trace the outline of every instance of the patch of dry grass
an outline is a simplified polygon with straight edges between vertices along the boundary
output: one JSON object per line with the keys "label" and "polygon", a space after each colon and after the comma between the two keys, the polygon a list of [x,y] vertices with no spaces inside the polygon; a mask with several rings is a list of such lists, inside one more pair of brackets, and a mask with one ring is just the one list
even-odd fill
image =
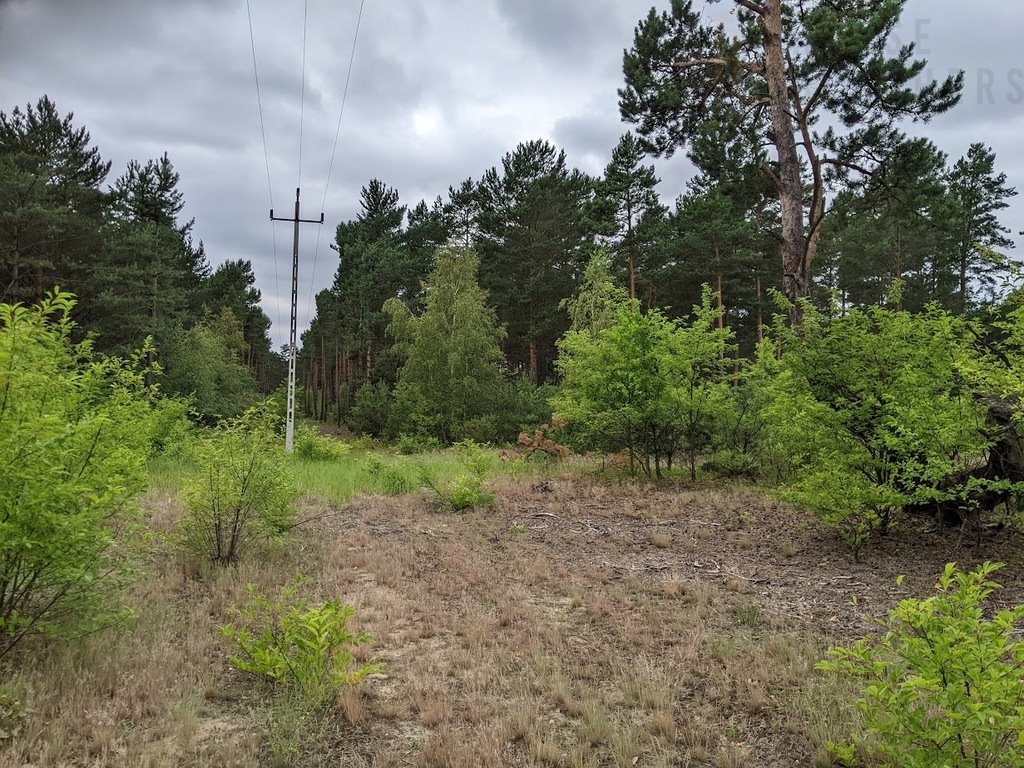
{"label": "patch of dry grass", "polygon": [[[538,491],[533,480],[502,478],[496,511],[440,515],[422,497],[361,497],[342,507],[307,499],[305,512],[320,519],[300,527],[288,555],[222,572],[186,573],[171,555],[158,556],[133,597],[139,616],[131,627],[98,635],[23,665],[11,681],[29,691],[33,711],[21,736],[0,747],[0,766],[228,766],[232,765],[473,766],[805,766],[822,759],[824,745],[858,729],[841,692],[812,670],[825,647],[818,625],[780,609],[779,592],[756,579],[735,576],[755,572],[717,550],[730,545],[734,557],[756,558],[763,551],[761,535],[751,529],[740,536],[716,523],[751,507],[750,498],[688,488],[676,494],[557,475]],[[274,696],[233,670],[217,630],[244,601],[247,581],[272,594],[300,572],[309,578],[302,588],[312,600],[339,598],[356,606],[355,626],[376,638],[357,659],[381,658],[384,671],[341,693],[316,724],[301,720],[301,713],[276,711]],[[156,530],[169,531],[177,514],[172,495],[160,488],[143,498]],[[301,723],[315,737],[292,741],[282,730]],[[526,536],[510,536],[512,521],[525,521]],[[805,545],[793,545],[793,555],[772,556],[787,564]]]}

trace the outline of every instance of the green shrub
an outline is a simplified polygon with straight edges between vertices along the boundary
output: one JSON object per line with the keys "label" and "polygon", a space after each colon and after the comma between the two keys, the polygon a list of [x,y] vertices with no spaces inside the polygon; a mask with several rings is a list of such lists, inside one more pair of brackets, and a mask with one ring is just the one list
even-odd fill
{"label": "green shrub", "polygon": [[[938,593],[925,599],[905,599],[890,613],[881,639],[865,638],[848,647],[835,647],[817,667],[860,683],[862,696],[857,703],[872,734],[876,736],[886,766],[906,768],[1015,768],[1024,764],[1024,641],[1015,633],[1024,619],[1024,606],[1003,610],[986,620],[983,603],[1000,586],[989,578],[1000,566],[987,562],[972,573],[960,573],[953,564],[947,565],[936,587]],[[852,745],[838,745],[836,753],[850,757],[854,752]]]}
{"label": "green shrub", "polygon": [[350,451],[351,446],[335,438],[322,434],[314,427],[304,423],[298,423],[295,428],[294,445],[294,456],[306,461],[336,462],[346,455]]}
{"label": "green shrub", "polygon": [[273,600],[257,592],[253,584],[247,585],[252,604],[238,612],[245,621],[244,626],[226,625],[221,628],[222,635],[237,644],[240,653],[231,657],[231,663],[240,670],[294,688],[305,702],[314,706],[325,704],[342,686],[354,684],[381,668],[380,662],[354,663],[353,649],[371,642],[372,638],[362,633],[352,633],[347,624],[354,612],[354,607],[333,599],[315,607],[296,595],[298,582],[285,588],[279,600]]}
{"label": "green shrub", "polygon": [[367,472],[377,480],[383,492],[389,495],[401,495],[413,492],[417,486],[416,480],[410,471],[403,465],[386,463],[379,456],[371,455],[366,460]]}
{"label": "green shrub", "polygon": [[435,437],[416,434],[401,433],[398,437],[396,444],[398,452],[403,455],[411,455],[441,449],[441,442]]}
{"label": "green shrub", "polygon": [[0,587],[0,660],[24,638],[33,634],[56,636],[92,631],[124,615],[115,596],[129,574],[132,534],[137,531],[137,511],[132,499],[145,487],[145,461],[150,451],[152,427],[152,391],[144,385],[143,352],[130,361],[95,356],[89,344],[71,344],[73,296],[54,292],[35,307],[0,304]]}
{"label": "green shrub", "polygon": [[355,433],[379,437],[386,437],[390,435],[395,407],[395,396],[391,387],[384,380],[376,383],[366,382],[355,391],[354,400],[346,421],[347,426]]}
{"label": "green shrub", "polygon": [[238,419],[223,423],[199,442],[195,452],[199,468],[186,484],[182,494],[186,510],[179,524],[179,544],[187,554],[223,565],[237,562],[255,544],[275,539],[294,523],[293,503],[297,495],[281,443],[274,433],[270,417],[259,409],[248,412]]}
{"label": "green shrub", "polygon": [[781,496],[807,508],[827,524],[837,529],[856,553],[876,530],[883,530],[896,521],[907,506],[933,507],[941,502],[965,500],[971,473],[984,467],[986,451],[992,440],[984,408],[971,390],[964,372],[978,366],[976,355],[966,340],[971,335],[964,321],[936,308],[919,315],[877,307],[850,311],[841,318],[826,319],[808,309],[800,337],[782,331],[779,341],[786,348],[777,375],[766,384],[766,434],[761,442],[786,484]]}
{"label": "green shrub", "polygon": [[692,479],[696,478],[696,458],[710,445],[730,401],[729,377],[732,330],[717,327],[722,312],[712,306],[711,294],[706,285],[692,323],[684,324],[655,309],[643,312],[636,301],[618,310],[610,324],[595,331],[569,331],[559,342],[558,368],[563,377],[562,386],[552,400],[555,416],[566,423],[565,433],[577,449],[629,452],[631,472],[639,465],[646,475],[661,477],[663,468],[671,469],[678,453],[685,453]]}
{"label": "green shrub", "polygon": [[494,457],[488,450],[471,440],[465,440],[455,445],[455,451],[461,465],[465,471],[449,482],[443,482],[433,473],[421,467],[420,478],[423,484],[430,488],[444,505],[454,511],[461,511],[478,507],[491,508],[495,502],[495,495],[485,488],[484,484],[493,467]]}

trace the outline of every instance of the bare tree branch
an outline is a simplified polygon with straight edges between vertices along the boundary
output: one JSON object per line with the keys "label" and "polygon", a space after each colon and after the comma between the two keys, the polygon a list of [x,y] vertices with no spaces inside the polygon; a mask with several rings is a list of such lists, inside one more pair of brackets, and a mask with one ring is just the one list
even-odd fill
{"label": "bare tree branch", "polygon": [[738,4],[757,14],[762,15],[766,14],[766,9],[758,3],[751,0],[733,0]]}
{"label": "bare tree branch", "polygon": [[[709,58],[702,58],[673,62],[672,67],[675,70],[679,70],[702,66],[715,66],[725,68],[731,63],[724,58],[714,57]],[[735,61],[734,63],[743,70],[757,74],[764,74],[764,68],[763,64],[756,62],[749,62]]]}

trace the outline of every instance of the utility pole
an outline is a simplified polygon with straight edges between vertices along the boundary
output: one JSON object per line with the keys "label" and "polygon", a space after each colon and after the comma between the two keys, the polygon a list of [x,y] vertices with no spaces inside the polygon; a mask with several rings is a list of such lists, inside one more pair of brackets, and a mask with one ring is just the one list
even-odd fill
{"label": "utility pole", "polygon": [[291,302],[289,344],[289,355],[286,426],[286,440],[285,444],[286,452],[292,452],[294,444],[295,377],[296,359],[296,348],[298,269],[299,223],[324,223],[324,216],[322,212],[319,220],[300,219],[300,189],[296,188],[294,215],[293,218],[275,217],[273,209],[270,210],[270,220],[275,221],[289,221],[294,222],[293,252],[291,279]]}

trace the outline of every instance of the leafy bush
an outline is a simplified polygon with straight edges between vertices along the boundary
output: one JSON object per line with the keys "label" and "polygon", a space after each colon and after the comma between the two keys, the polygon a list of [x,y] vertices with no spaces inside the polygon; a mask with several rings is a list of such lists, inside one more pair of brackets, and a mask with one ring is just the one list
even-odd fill
{"label": "leafy bush", "polygon": [[935,308],[921,316],[875,307],[827,320],[808,310],[800,337],[785,333],[780,340],[785,348],[778,375],[771,381],[766,442],[788,458],[787,472],[795,473],[782,495],[809,509],[839,532],[856,553],[874,531],[887,528],[908,505],[933,506],[945,501],[966,498],[972,470],[983,465],[991,439],[985,427],[985,409],[971,394],[962,371],[974,365],[974,355],[965,341],[965,322]]}
{"label": "leafy bush", "polygon": [[354,400],[346,421],[347,425],[354,433],[382,437],[390,436],[392,424],[394,423],[395,397],[391,388],[384,380],[376,383],[366,382],[355,391]]}
{"label": "leafy bush", "polygon": [[226,625],[220,628],[224,637],[236,643],[241,654],[231,656],[231,663],[241,671],[293,687],[307,703],[316,707],[325,703],[343,686],[354,684],[382,668],[379,662],[354,663],[353,650],[371,642],[372,638],[362,633],[351,633],[347,623],[354,613],[354,607],[333,599],[315,607],[296,595],[299,582],[284,589],[280,600],[273,600],[257,592],[253,584],[247,585],[252,604],[238,612],[246,621],[244,626]]}
{"label": "leafy bush", "polygon": [[454,447],[460,463],[466,471],[458,476],[452,481],[443,483],[433,474],[425,469],[421,469],[421,481],[432,490],[443,504],[454,511],[461,511],[478,507],[490,508],[494,506],[495,496],[484,487],[486,478],[493,468],[494,457],[488,450],[471,440],[464,440]]}
{"label": "leafy bush", "polygon": [[151,391],[145,386],[142,365],[147,349],[130,361],[95,356],[89,344],[71,343],[73,296],[55,291],[35,307],[0,304],[0,580],[0,659],[29,634],[59,635],[90,631],[122,616],[115,594],[129,572],[130,543],[137,519],[133,498],[143,489],[152,428]]}
{"label": "leafy bush", "polygon": [[[935,588],[939,593],[923,600],[905,599],[891,612],[880,640],[865,638],[848,647],[835,647],[818,667],[858,682],[862,686],[858,705],[889,766],[904,768],[1009,768],[1024,765],[1024,686],[1020,683],[1024,664],[1024,643],[1014,632],[1024,619],[1024,606],[1003,610],[986,620],[982,604],[1000,586],[989,578],[1000,566],[986,562],[972,573],[960,573],[954,564],[947,565]],[[852,745],[842,745],[835,751],[848,757],[853,754]]]}
{"label": "leafy bush", "polygon": [[305,461],[336,462],[346,455],[351,448],[348,444],[319,432],[316,428],[304,423],[298,423],[295,428],[294,445],[294,452],[295,456]]}
{"label": "leafy bush", "polygon": [[416,490],[417,484],[414,477],[407,468],[402,465],[385,463],[381,458],[375,455],[371,455],[367,458],[366,465],[368,473],[377,479],[384,493],[390,495],[403,495]]}
{"label": "leafy bush", "polygon": [[248,412],[238,419],[223,423],[198,443],[195,454],[200,468],[182,490],[186,511],[179,524],[179,544],[186,553],[222,565],[237,562],[255,544],[273,539],[285,531],[294,521],[293,502],[297,495],[280,441],[274,433],[271,419],[264,411],[256,409]]}
{"label": "leafy bush", "polygon": [[433,437],[406,433],[401,433],[398,437],[396,444],[399,453],[403,455],[411,455],[440,449],[441,445],[440,441]]}
{"label": "leafy bush", "polygon": [[696,478],[696,457],[710,445],[729,399],[727,372],[732,363],[727,357],[732,331],[716,327],[720,311],[712,308],[710,291],[705,288],[701,305],[695,308],[695,320],[686,326],[653,309],[644,314],[636,302],[616,312],[614,322],[596,331],[570,331],[559,341],[560,357],[558,363],[564,384],[552,401],[557,417],[567,422],[567,433],[582,449],[629,452],[631,469],[638,463],[646,475],[661,476],[663,464],[670,469],[680,449],[687,455],[691,477]]}
{"label": "leafy bush", "polygon": [[181,455],[188,456],[195,441],[197,428],[189,418],[190,410],[189,404],[182,400],[164,397],[157,400],[153,403],[151,427],[152,450],[154,454],[176,456]]}

